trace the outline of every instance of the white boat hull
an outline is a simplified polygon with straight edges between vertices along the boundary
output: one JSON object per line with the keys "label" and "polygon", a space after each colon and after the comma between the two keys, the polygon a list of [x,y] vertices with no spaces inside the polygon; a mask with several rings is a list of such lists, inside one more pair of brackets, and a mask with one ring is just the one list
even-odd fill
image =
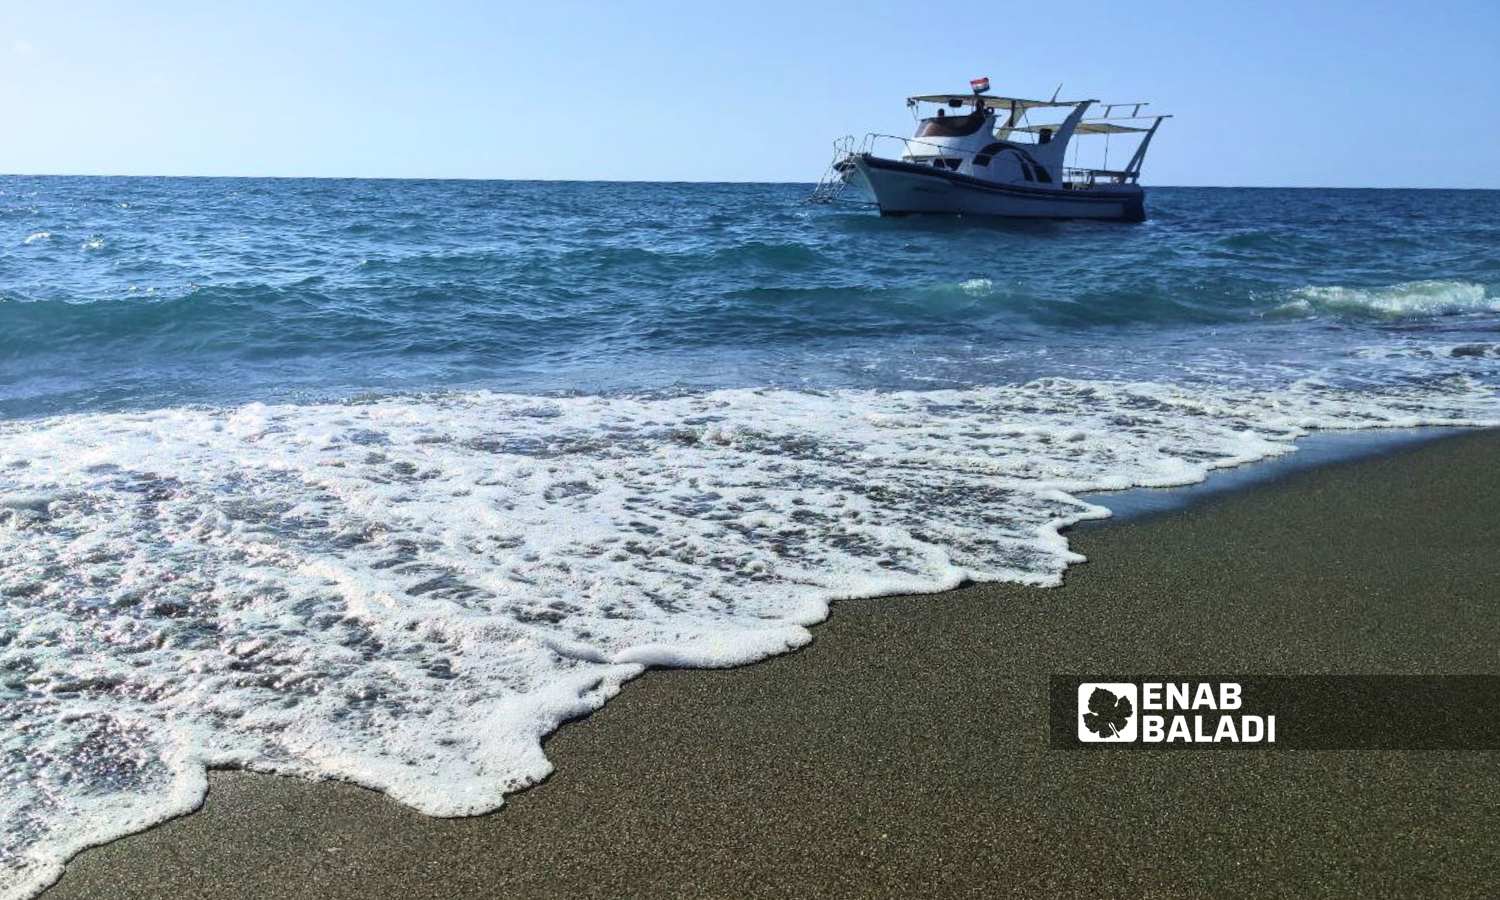
{"label": "white boat hull", "polygon": [[922,213],[976,215],[1036,219],[1087,219],[1133,222],[1144,221],[1144,192],[1138,185],[1130,184],[1077,188],[999,183],[925,166],[863,154],[851,157],[845,176],[851,186],[867,191],[884,216]]}

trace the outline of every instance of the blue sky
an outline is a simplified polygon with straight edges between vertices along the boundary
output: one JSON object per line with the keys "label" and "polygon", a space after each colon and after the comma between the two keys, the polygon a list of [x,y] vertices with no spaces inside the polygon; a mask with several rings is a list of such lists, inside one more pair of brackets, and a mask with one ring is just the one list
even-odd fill
{"label": "blue sky", "polygon": [[910,133],[906,94],[963,89],[971,76],[990,75],[996,92],[1049,96],[1061,81],[1064,96],[1153,101],[1155,110],[1174,113],[1151,150],[1145,181],[1158,184],[1500,187],[1500,3],[1488,2],[1032,3],[616,2],[262,2],[231,9],[200,2],[10,3],[0,10],[0,173],[251,175],[809,181],[821,174],[835,136],[869,131]]}

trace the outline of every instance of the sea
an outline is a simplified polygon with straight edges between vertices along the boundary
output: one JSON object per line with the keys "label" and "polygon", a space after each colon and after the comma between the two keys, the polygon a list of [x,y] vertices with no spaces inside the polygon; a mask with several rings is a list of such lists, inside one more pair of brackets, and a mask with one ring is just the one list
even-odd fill
{"label": "sea", "polygon": [[604,703],[647,668],[739,666],[804,645],[835,599],[949,589],[970,580],[1056,586],[1079,557],[1061,529],[1108,513],[1110,491],[1198,483],[1219,470],[1289,453],[1310,432],[1500,424],[1500,192],[1150,188],[1144,225],[880,217],[867,207],[804,203],[812,185],[0,177],[0,898],[32,896],[79,850],[196,808],[212,766],[354,781],[434,816],[481,814],[550,774],[543,736]]}

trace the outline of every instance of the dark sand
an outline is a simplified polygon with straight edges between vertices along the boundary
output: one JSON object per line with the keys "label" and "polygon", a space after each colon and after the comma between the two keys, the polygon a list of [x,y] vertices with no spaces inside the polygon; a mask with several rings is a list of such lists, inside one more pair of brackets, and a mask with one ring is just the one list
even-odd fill
{"label": "dark sand", "polygon": [[362,788],[234,773],[217,774],[202,812],[81,855],[47,898],[116,897],[899,896],[1495,896],[1500,889],[1500,754],[1489,752],[1301,752],[1289,750],[1053,751],[1046,746],[1048,676],[1055,672],[1500,673],[1500,434],[1463,434],[1384,457],[1293,474],[1274,484],[1122,525],[1089,525],[1073,532],[1074,546],[1093,560],[1071,571],[1060,590],[983,585],[939,595],[841,603],[807,650],[734,671],[656,671],[632,684],[600,713],[564,727],[547,746],[558,773],[490,817],[430,820]]}

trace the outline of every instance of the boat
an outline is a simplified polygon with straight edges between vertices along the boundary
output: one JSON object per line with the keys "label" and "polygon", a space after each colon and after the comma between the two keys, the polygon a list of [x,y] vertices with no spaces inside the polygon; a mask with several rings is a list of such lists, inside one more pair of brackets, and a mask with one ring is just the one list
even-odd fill
{"label": "boat", "polygon": [[[912,138],[870,133],[857,146],[851,137],[835,142],[835,159],[811,199],[836,200],[851,187],[888,217],[922,213],[1038,219],[1087,219],[1138,223],[1145,220],[1145,191],[1138,182],[1147,149],[1166,115],[1142,115],[1146,102],[1102,104],[1096,100],[1027,99],[990,95],[988,78],[972,80],[970,93],[917,95],[906,99],[917,123]],[[1098,168],[1068,166],[1066,156],[1079,137],[1104,137],[1104,165]],[[1114,135],[1131,135],[1133,151],[1122,168],[1108,168],[1109,140]],[[1102,116],[1087,117],[1092,109],[1102,110]]]}

